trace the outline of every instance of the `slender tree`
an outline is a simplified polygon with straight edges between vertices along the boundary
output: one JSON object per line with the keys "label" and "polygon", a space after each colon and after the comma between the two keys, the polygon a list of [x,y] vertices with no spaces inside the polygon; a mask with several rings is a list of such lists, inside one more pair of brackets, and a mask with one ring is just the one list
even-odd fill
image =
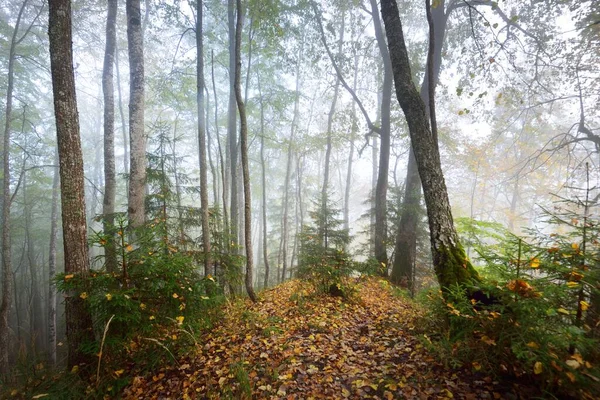
{"label": "slender tree", "polygon": [[381,13],[385,26],[393,72],[396,94],[408,124],[411,141],[423,187],[429,222],[431,244],[434,268],[440,285],[444,290],[456,284],[464,284],[474,279],[478,279],[478,275],[468,260],[460,243],[454,225],[445,180],[443,175],[438,147],[432,134],[425,104],[421,98],[413,82],[408,55],[397,4],[394,0],[381,0]]}
{"label": "slender tree", "polygon": [[207,165],[206,128],[204,109],[204,89],[205,85],[204,74],[204,69],[203,30],[203,0],[197,0],[196,5],[196,24],[197,70],[197,114],[199,153],[200,181],[200,190],[202,219],[201,223],[204,260],[204,274],[208,276],[210,265],[210,244],[208,190]]}
{"label": "slender tree", "polygon": [[116,20],[118,0],[108,0],[108,6],[106,28],[106,42],[103,67],[102,86],[104,103],[104,180],[103,218],[104,231],[106,239],[105,250],[106,268],[108,272],[117,272],[117,257],[115,245],[114,230],[114,222],[116,187],[115,154],[114,145],[115,134],[114,130],[115,120],[114,87],[114,82],[113,75],[116,45]]}
{"label": "slender tree", "polygon": [[12,274],[11,253],[10,212],[11,204],[10,175],[10,151],[11,137],[12,107],[14,83],[14,72],[16,56],[16,48],[20,40],[18,36],[21,20],[28,0],[24,0],[20,8],[11,39],[8,61],[8,72],[4,131],[3,140],[3,175],[2,186],[3,190],[2,197],[2,275],[2,301],[0,305],[0,375],[6,375],[9,371],[9,351],[10,335],[8,322],[12,299],[12,284],[13,278]]}
{"label": "slender tree", "polygon": [[258,299],[253,288],[253,259],[252,236],[251,197],[250,178],[248,160],[248,135],[246,111],[241,89],[241,37],[244,13],[242,7],[241,0],[236,0],[237,10],[235,44],[235,62],[236,64],[234,86],[236,99],[240,117],[241,156],[244,194],[244,239],[246,255],[246,267],[245,286],[248,294],[252,301],[256,302]]}
{"label": "slender tree", "polygon": [[263,92],[262,93],[260,74],[259,72],[257,75],[257,81],[259,94],[260,114],[260,149],[261,171],[262,197],[261,199],[262,203],[261,207],[262,217],[262,248],[265,272],[264,270],[264,279],[263,286],[264,288],[268,287],[270,267],[268,256],[268,243],[267,234],[268,230],[267,213],[267,196],[266,173],[265,148],[265,120]]}
{"label": "slender tree", "polygon": [[[62,217],[65,269],[65,273],[85,276],[89,271],[89,264],[87,240],[87,229],[85,209],[84,174],[80,138],[73,65],[72,43],[71,0],[50,0],[49,5],[49,35],[51,68],[60,170]],[[68,366],[71,367],[82,363],[87,364],[91,361],[90,357],[82,352],[81,347],[82,343],[93,338],[91,315],[83,299],[73,292],[66,293],[65,307],[68,347]]]}
{"label": "slender tree", "polygon": [[145,222],[145,196],[146,174],[146,138],[144,134],[144,69],[143,36],[141,23],[140,0],[126,0],[127,27],[130,79],[129,120],[130,152],[130,172],[128,202],[128,215],[130,226],[134,228],[140,228]]}
{"label": "slender tree", "polygon": [[237,238],[239,217],[238,210],[238,182],[237,175],[238,159],[237,126],[235,84],[236,69],[237,67],[235,53],[236,31],[236,20],[235,16],[236,10],[236,0],[228,0],[228,14],[229,54],[229,80],[230,86],[228,112],[227,147],[227,154],[229,158],[228,169],[228,173],[230,180],[230,232],[233,237],[233,242],[236,246],[238,242],[238,236]]}

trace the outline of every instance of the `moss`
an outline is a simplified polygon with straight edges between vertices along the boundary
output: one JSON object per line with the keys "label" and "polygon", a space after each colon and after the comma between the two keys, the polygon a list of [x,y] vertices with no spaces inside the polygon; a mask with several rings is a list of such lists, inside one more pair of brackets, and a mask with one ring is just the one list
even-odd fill
{"label": "moss", "polygon": [[481,280],[480,276],[469,261],[461,244],[458,243],[454,246],[446,246],[442,245],[438,250],[438,254],[434,258],[434,267],[440,286],[445,293],[446,289],[457,285],[462,286],[470,285]]}

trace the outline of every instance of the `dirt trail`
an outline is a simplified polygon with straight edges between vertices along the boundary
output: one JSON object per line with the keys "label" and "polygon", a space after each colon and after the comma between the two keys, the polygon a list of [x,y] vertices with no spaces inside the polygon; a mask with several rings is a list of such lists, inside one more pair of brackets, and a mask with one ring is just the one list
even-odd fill
{"label": "dirt trail", "polygon": [[260,304],[240,303],[228,305],[224,323],[200,339],[196,352],[170,369],[163,369],[151,377],[136,377],[133,384],[125,390],[124,397],[128,399],[221,399],[225,398],[270,399],[357,399],[362,398],[385,399],[507,399],[527,398],[518,387],[501,386],[490,378],[467,370],[451,371],[444,368],[428,353],[415,333],[416,309],[407,301],[393,295],[386,281],[370,278],[357,281],[355,294],[350,301],[327,296],[313,296],[305,283],[291,281],[262,293]]}

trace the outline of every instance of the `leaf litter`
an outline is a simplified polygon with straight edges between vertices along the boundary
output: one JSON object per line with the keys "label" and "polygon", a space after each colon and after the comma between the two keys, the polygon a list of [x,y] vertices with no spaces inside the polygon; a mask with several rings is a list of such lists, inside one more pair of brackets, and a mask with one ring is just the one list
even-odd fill
{"label": "leaf litter", "polygon": [[417,328],[419,309],[407,300],[393,294],[386,280],[375,278],[361,278],[355,285],[355,293],[350,299],[314,294],[307,283],[293,279],[263,293],[259,303],[236,301],[227,304],[224,318],[220,325],[203,334],[194,350],[177,364],[163,367],[152,376],[136,376],[123,393],[124,399],[213,399],[228,398],[251,399],[443,399],[525,399],[532,395],[531,389],[516,383],[499,382],[479,371],[468,368],[448,370],[425,349]]}

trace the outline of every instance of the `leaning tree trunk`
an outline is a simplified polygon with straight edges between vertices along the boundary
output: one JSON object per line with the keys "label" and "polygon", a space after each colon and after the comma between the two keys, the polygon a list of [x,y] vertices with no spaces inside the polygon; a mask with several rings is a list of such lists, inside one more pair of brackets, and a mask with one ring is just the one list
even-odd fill
{"label": "leaning tree trunk", "polygon": [[398,7],[395,0],[382,0],[381,13],[384,21],[392,65],[397,98],[406,118],[419,173],[422,181],[429,222],[431,244],[434,268],[440,285],[444,291],[457,284],[464,284],[478,277],[477,273],[469,262],[459,241],[454,225],[446,186],[441,166],[439,151],[431,130],[425,105],[413,83],[409,60],[404,38]]}
{"label": "leaning tree trunk", "polygon": [[245,284],[246,290],[251,300],[255,302],[258,300],[253,288],[253,261],[252,232],[251,201],[250,178],[248,160],[248,139],[246,110],[241,90],[241,81],[240,77],[241,65],[241,35],[243,23],[243,12],[241,0],[237,0],[237,15],[235,41],[235,61],[236,63],[234,85],[236,99],[240,117],[241,160],[242,164],[243,185],[244,191],[244,240],[246,255],[246,269]]}
{"label": "leaning tree trunk", "polygon": [[[76,99],[75,83],[73,67],[71,18],[71,0],[51,0],[49,4],[49,37],[52,80],[60,169],[62,217],[64,250],[65,273],[86,277],[89,271],[89,264],[87,240],[87,228],[85,210],[84,174]],[[66,294],[65,307],[68,347],[68,367],[91,363],[93,357],[81,351],[81,344],[93,340],[92,323],[90,312],[83,299],[75,292],[69,290]]]}
{"label": "leaning tree trunk", "polygon": [[104,177],[105,183],[103,205],[103,226],[106,243],[104,247],[105,253],[105,260],[106,270],[111,273],[117,272],[117,255],[115,245],[114,217],[115,209],[116,185],[115,155],[114,144],[115,134],[114,130],[115,120],[114,87],[113,73],[116,47],[116,20],[118,0],[108,0],[108,8],[106,28],[106,43],[103,68],[102,85],[104,100]]}
{"label": "leaning tree trunk", "polygon": [[197,68],[197,103],[198,125],[199,158],[200,170],[200,189],[202,221],[201,221],[204,258],[204,275],[208,276],[210,267],[210,244],[209,215],[207,171],[207,161],[206,134],[204,112],[204,89],[205,83],[204,79],[203,42],[203,0],[198,0],[196,4],[196,11],[197,15],[196,26]]}
{"label": "leaning tree trunk", "polygon": [[[402,212],[398,227],[395,248],[395,258],[391,278],[393,282],[405,285],[412,289],[414,285],[413,279],[413,271],[415,267],[416,259],[417,231],[421,194],[421,182],[413,150],[411,146],[409,153],[404,197],[402,205]],[[433,38],[430,43],[427,62],[427,66],[421,88],[420,95],[427,109],[430,101],[430,91],[434,91],[437,84],[442,58],[442,50],[448,16],[445,12],[444,0],[431,11],[431,21],[433,25]]]}
{"label": "leaning tree trunk", "polygon": [[143,38],[141,22],[140,0],[126,0],[127,28],[130,76],[129,123],[130,147],[130,171],[128,201],[128,215],[129,223],[132,228],[139,228],[145,224],[145,196],[146,174],[146,139],[144,135],[144,67]]}

